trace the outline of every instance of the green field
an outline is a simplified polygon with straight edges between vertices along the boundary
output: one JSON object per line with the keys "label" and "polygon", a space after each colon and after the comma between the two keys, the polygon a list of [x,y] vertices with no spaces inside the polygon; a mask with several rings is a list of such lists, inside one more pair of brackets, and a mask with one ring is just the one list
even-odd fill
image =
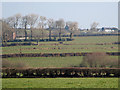
{"label": "green field", "polygon": [[[82,57],[78,57],[80,56],[76,57],[30,57],[16,58],[7,58],[7,60],[8,60],[13,63],[22,62],[23,62],[29,67],[70,67],[75,65],[79,65],[82,59]],[[5,60],[6,60],[6,59],[2,59]]]}
{"label": "green field", "polygon": [[[8,60],[12,63],[15,63],[24,62],[24,64],[28,67],[37,67],[35,68],[40,67],[66,67],[79,66],[82,60],[83,60],[83,56],[77,56],[75,57],[23,57],[19,58],[21,57],[17,58],[19,57],[15,58],[3,58],[3,60]],[[110,56],[111,58],[118,59],[118,56]]]}
{"label": "green field", "polygon": [[[18,46],[2,47],[2,52],[3,54],[20,53],[20,47],[23,54],[24,53],[63,53],[82,52],[118,52],[118,45],[116,44],[112,44],[110,43],[118,42],[118,36],[91,36],[89,37],[74,37],[75,40],[73,41],[66,41],[62,43],[64,44],[59,44],[59,42],[39,42],[39,45],[23,46]],[[118,78],[36,78],[38,79],[34,78],[3,78],[2,81],[2,87],[5,88],[118,88]],[[17,63],[21,62],[25,64],[29,67],[66,67],[79,66],[79,65],[83,59],[83,56],[77,56],[73,57],[26,57],[8,58],[3,58],[3,60],[8,60],[13,63]],[[118,56],[109,56],[111,57],[116,59],[117,58],[118,60]],[[102,43],[106,43],[106,45],[97,45],[95,44],[100,44]],[[35,41],[34,43],[36,43]],[[67,44],[69,45],[66,45]]]}
{"label": "green field", "polygon": [[[118,45],[116,44],[110,44],[118,41],[118,36],[89,36],[87,37],[74,37],[74,40],[72,41],[66,41],[62,43],[64,44],[59,44],[59,42],[39,42],[39,45],[22,46],[18,46],[2,47],[3,54],[15,53],[19,53],[21,48],[22,53],[62,53],[83,52],[114,52],[114,51],[117,52],[118,50]],[[8,60],[13,63],[22,62],[28,66],[29,67],[66,67],[79,66],[83,58],[82,56],[78,56],[74,57],[26,57],[8,58],[3,58],[3,60]],[[106,45],[95,45],[99,43],[106,43]],[[119,58],[116,56],[114,56],[114,58]]]}
{"label": "green field", "polygon": [[9,79],[5,78],[7,79],[2,79],[2,88],[118,88],[118,78],[19,78],[21,79],[13,78],[7,78]]}
{"label": "green field", "polygon": [[[39,42],[39,45],[23,46],[2,47],[2,52],[3,54],[16,53],[20,53],[20,47],[22,52],[23,53],[66,53],[70,52],[68,53],[72,52],[70,53],[75,52],[96,52],[94,51],[99,52],[118,52],[118,45],[116,44],[112,44],[110,43],[118,42],[118,36],[93,36],[89,37],[74,37],[75,40],[71,41],[66,41],[62,43],[64,44],[59,44],[59,42]],[[95,44],[100,44],[102,43],[106,43],[106,45],[97,45]],[[43,44],[45,45],[40,45]],[[69,45],[66,45],[67,44]]]}

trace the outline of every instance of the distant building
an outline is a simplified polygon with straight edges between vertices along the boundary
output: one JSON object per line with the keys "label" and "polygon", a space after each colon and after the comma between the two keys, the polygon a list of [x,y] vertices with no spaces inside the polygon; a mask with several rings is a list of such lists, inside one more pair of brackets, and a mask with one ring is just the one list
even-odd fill
{"label": "distant building", "polygon": [[17,39],[16,38],[16,34],[17,33],[13,32],[13,40]]}
{"label": "distant building", "polygon": [[16,33],[14,35],[16,36],[15,39],[25,39],[25,33],[24,29],[16,29]]}
{"label": "distant building", "polygon": [[102,31],[110,33],[118,30],[118,29],[114,27],[113,28],[105,27],[101,27],[103,28],[99,29],[99,32]]}
{"label": "distant building", "polygon": [[65,27],[65,30],[69,30],[69,26],[67,24]]}
{"label": "distant building", "polygon": [[105,29],[105,32],[114,32],[114,30],[109,29]]}

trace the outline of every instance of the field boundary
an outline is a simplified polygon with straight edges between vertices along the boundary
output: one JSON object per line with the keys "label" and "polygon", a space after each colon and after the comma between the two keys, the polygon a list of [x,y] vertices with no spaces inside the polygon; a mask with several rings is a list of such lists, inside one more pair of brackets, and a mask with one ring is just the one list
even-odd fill
{"label": "field boundary", "polygon": [[48,78],[63,77],[120,77],[120,68],[73,68],[70,67],[66,68],[28,68],[24,69],[18,68],[3,68],[2,71],[2,78],[45,78],[50,77]]}
{"label": "field boundary", "polygon": [[[84,56],[88,54],[92,54],[93,53],[86,52],[82,52],[80,53],[25,53],[11,54],[4,54],[0,55],[0,57],[4,58],[17,57],[61,57],[74,56]],[[107,55],[115,56],[119,56],[120,54],[120,52],[106,52]]]}

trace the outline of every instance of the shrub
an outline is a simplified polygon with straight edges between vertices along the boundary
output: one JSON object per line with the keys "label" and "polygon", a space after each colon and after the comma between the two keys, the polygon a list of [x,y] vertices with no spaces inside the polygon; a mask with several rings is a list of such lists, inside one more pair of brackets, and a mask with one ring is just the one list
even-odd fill
{"label": "shrub", "polygon": [[24,69],[18,68],[20,69],[16,68],[18,69],[12,68],[5,68],[3,69],[2,70],[2,74],[3,72],[2,77],[5,78],[12,78],[10,77],[16,78],[20,77],[24,78],[43,77],[41,78],[46,77],[53,77],[51,78],[56,77],[111,77],[111,74],[113,74],[113,77],[119,77],[120,75],[118,72],[120,72],[120,68],[28,68]]}
{"label": "shrub", "polygon": [[94,53],[88,54],[83,57],[83,61],[81,62],[80,67],[117,67],[117,60],[113,59],[115,58],[110,58],[110,56],[109,56],[105,53],[101,53],[98,52]]}
{"label": "shrub", "polygon": [[110,60],[109,58],[108,66],[111,67],[117,67],[118,69],[118,62],[119,64],[118,59],[115,59],[111,58]]}
{"label": "shrub", "polygon": [[8,60],[2,60],[2,68],[24,68],[28,67],[25,63],[21,62],[13,63]]}
{"label": "shrub", "polygon": [[24,68],[28,67],[25,63],[21,62],[17,62],[19,63],[15,63],[14,62],[13,67],[18,68]]}
{"label": "shrub", "polygon": [[2,68],[8,68],[12,67],[12,65],[10,61],[6,60],[2,60]]}

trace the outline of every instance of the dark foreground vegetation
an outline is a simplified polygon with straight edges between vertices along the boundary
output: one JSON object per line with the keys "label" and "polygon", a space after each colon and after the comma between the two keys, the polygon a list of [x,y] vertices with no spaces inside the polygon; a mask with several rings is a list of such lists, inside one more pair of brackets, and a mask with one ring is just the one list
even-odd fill
{"label": "dark foreground vegetation", "polygon": [[57,68],[31,68],[27,67],[24,63],[18,62],[20,63],[12,64],[13,63],[6,61],[8,60],[3,60],[2,77],[5,78],[46,78],[50,77],[48,78],[63,77],[119,77],[120,75],[120,68],[118,68],[118,61],[113,58],[113,59],[108,56],[107,54],[103,53],[90,53],[92,54],[88,54],[84,56],[82,61],[79,67],[73,66],[74,67],[69,67],[63,68],[65,67]]}
{"label": "dark foreground vegetation", "polygon": [[3,68],[2,71],[2,78],[45,78],[50,77],[48,78],[63,77],[120,77],[120,68],[73,68],[69,67],[71,68],[30,68],[24,69],[18,68],[14,69],[16,68]]}

